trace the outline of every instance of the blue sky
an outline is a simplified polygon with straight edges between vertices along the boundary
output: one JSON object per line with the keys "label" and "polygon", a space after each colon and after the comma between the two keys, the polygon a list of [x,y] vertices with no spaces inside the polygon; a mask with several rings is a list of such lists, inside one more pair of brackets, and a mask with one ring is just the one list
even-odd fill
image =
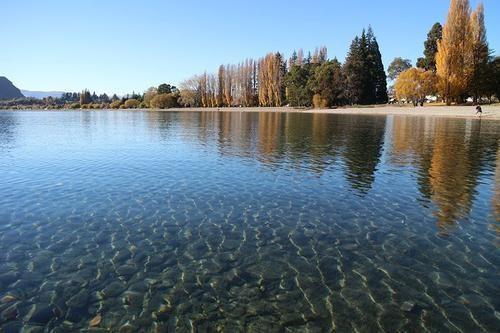
{"label": "blue sky", "polygon": [[[294,49],[314,50],[316,46],[326,45],[330,57],[338,57],[342,62],[354,36],[371,23],[379,42],[385,66],[396,56],[408,57],[414,62],[421,55],[427,32],[435,21],[444,22],[450,0],[358,0],[274,1],[270,0],[242,1],[237,0],[205,1],[186,0],[180,1],[83,0],[79,1],[49,0],[3,0],[0,9],[0,76],[7,76],[20,89],[78,91],[88,87],[91,91],[124,94],[133,91],[140,92],[164,82],[177,84],[183,79],[206,70],[215,71],[220,63],[236,63],[248,57],[258,58],[271,51],[282,51],[288,57]],[[500,0],[484,0],[489,44],[500,55]],[[471,4],[474,8],[479,1],[471,0]]]}

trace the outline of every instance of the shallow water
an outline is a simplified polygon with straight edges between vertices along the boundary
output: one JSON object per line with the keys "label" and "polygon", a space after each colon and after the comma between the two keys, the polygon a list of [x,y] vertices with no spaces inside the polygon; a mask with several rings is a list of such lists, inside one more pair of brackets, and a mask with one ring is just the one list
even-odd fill
{"label": "shallow water", "polygon": [[101,111],[93,112],[0,112],[0,332],[74,332],[91,327],[123,332],[345,332],[350,331],[495,332],[500,328],[500,253],[500,122],[471,119],[278,113],[171,112],[137,112]]}

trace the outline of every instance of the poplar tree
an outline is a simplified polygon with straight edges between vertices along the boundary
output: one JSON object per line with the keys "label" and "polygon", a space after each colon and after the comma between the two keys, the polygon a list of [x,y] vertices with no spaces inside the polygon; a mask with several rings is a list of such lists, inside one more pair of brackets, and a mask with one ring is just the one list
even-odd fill
{"label": "poplar tree", "polygon": [[473,96],[475,103],[485,93],[487,89],[489,70],[488,66],[489,62],[490,54],[489,48],[486,36],[486,32],[484,20],[484,7],[482,3],[478,5],[476,10],[472,12],[470,19],[470,30],[472,41],[472,76],[470,80],[469,87],[470,94]]}
{"label": "poplar tree", "polygon": [[92,102],[92,97],[89,91],[90,90],[84,89],[80,95],[80,105],[83,105],[88,104]]}
{"label": "poplar tree", "polygon": [[472,75],[472,43],[470,23],[470,6],[468,0],[451,0],[450,7],[446,23],[443,28],[443,32],[442,39],[437,42],[436,66],[438,78],[438,89],[441,95],[448,106],[452,101],[461,102],[464,94],[468,88],[468,84]]}
{"label": "poplar tree", "polygon": [[283,80],[286,69],[286,64],[283,60],[283,56],[279,53],[274,54],[270,53],[259,61],[259,73],[258,77],[259,87],[259,105],[264,106],[281,106],[284,99],[284,91]]}
{"label": "poplar tree", "polygon": [[232,97],[233,89],[233,83],[234,69],[231,65],[227,65],[226,68],[224,87],[224,101],[225,105],[229,107],[232,106],[233,102],[233,95]]}
{"label": "poplar tree", "polygon": [[225,106],[224,90],[225,84],[225,70],[224,65],[220,65],[219,67],[218,74],[217,96],[217,106],[220,107]]}

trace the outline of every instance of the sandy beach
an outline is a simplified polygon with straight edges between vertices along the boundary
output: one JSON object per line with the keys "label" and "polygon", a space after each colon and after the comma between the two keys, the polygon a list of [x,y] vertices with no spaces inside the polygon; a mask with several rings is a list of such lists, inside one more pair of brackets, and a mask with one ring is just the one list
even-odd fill
{"label": "sandy beach", "polygon": [[[347,114],[385,115],[425,116],[440,117],[479,118],[474,106],[425,106],[423,107],[379,106],[374,107],[326,109],[303,109],[288,107],[251,107],[247,108],[243,107],[219,108],[185,108],[162,110],[154,110],[157,111],[227,111],[252,112],[289,112],[312,113]],[[500,105],[486,105],[482,106],[482,111],[481,119],[500,120]]]}
{"label": "sandy beach", "polygon": [[[477,118],[488,120],[500,120],[500,105],[482,105],[483,112],[480,118],[476,113],[475,106],[427,106],[421,107],[383,106],[361,107],[350,107],[334,109],[305,109],[289,107],[234,107],[212,108],[182,108],[160,109],[77,109],[73,110],[63,109],[52,109],[48,110],[38,109],[24,109],[27,111],[39,111],[43,112],[52,111],[108,111],[112,112],[121,111],[150,111],[173,112],[197,112],[201,111],[212,112],[216,111],[229,112],[285,112],[308,113],[347,114],[380,115],[428,116],[433,117]],[[2,109],[0,112],[13,111],[22,111],[18,110]]]}

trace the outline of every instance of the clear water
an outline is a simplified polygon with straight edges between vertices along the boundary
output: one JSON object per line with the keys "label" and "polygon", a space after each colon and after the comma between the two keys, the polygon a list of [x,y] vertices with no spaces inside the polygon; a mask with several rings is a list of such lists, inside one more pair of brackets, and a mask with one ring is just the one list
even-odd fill
{"label": "clear water", "polygon": [[466,332],[498,332],[500,325],[500,251],[500,122],[471,119],[360,116],[316,114],[195,112],[0,112],[0,332],[72,332],[76,331],[153,332],[373,332],[377,331]]}

